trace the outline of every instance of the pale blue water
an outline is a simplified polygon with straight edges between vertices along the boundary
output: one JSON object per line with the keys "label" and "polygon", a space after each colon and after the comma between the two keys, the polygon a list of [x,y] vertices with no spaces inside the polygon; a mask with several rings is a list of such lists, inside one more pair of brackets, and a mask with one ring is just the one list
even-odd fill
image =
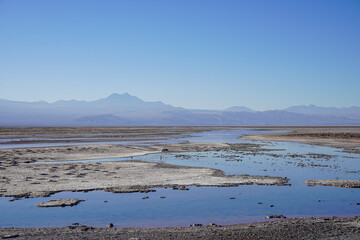
{"label": "pale blue water", "polygon": [[[171,144],[196,141],[197,142],[222,142],[233,143],[237,141],[235,136],[240,136],[246,134],[254,134],[259,133],[263,134],[272,133],[279,133],[285,131],[255,131],[247,129],[240,129],[238,130],[207,131],[199,133],[188,133],[180,134],[180,137],[166,136],[153,137],[150,139],[144,139],[144,137],[124,139],[109,141],[109,138],[95,137],[98,135],[107,135],[106,133],[90,134],[76,134],[76,136],[84,136],[82,137],[78,137],[54,138],[50,135],[38,135],[34,136],[28,135],[22,135],[18,136],[14,135],[10,136],[0,136],[0,149],[19,148],[47,147],[81,145],[91,145],[95,144],[99,145],[104,144],[136,145]],[[44,142],[32,143],[20,143],[24,140],[26,141],[37,140],[47,141],[56,140],[60,141],[73,140],[83,140],[85,139],[90,142],[54,142],[48,143]],[[107,133],[112,135],[116,135],[116,133]],[[165,133],[174,133],[172,132],[162,132]],[[10,143],[16,141],[16,144]],[[120,134],[124,136],[124,133]],[[189,135],[194,137],[188,137]]]}
{"label": "pale blue water", "polygon": [[[264,221],[265,216],[273,214],[282,214],[288,217],[330,216],[345,216],[360,215],[360,206],[353,204],[360,201],[360,189],[351,189],[321,186],[309,187],[304,184],[304,180],[315,179],[360,179],[360,159],[359,155],[341,152],[337,149],[296,143],[282,143],[270,143],[265,148],[275,148],[280,150],[267,153],[280,155],[278,156],[260,155],[247,155],[248,152],[217,152],[179,153],[190,158],[176,157],[177,153],[167,153],[164,160],[168,163],[180,165],[209,167],[223,170],[227,174],[240,174],[282,176],[290,179],[291,186],[261,186],[251,185],[225,188],[213,187],[190,187],[190,191],[180,191],[169,189],[156,189],[156,192],[147,193],[114,194],[101,191],[96,191],[85,193],[70,193],[66,192],[55,194],[48,198],[24,199],[8,203],[8,198],[0,198],[0,226],[5,227],[16,226],[20,227],[43,226],[65,226],[77,222],[87,225],[98,226],[104,226],[111,222],[120,227],[130,226],[143,227],[184,226],[195,223],[207,224],[213,222],[220,224],[229,224],[260,221]],[[217,131],[197,133],[201,137],[185,139],[186,141],[201,142],[229,142],[233,143],[248,142],[236,139],[244,130],[235,130],[231,131]],[[35,204],[55,198],[78,198],[86,200],[77,206],[61,208],[36,208]],[[293,158],[285,157],[288,153],[304,154],[313,153],[335,155],[328,160],[322,158],[314,159],[309,156],[305,158]],[[132,158],[137,160],[150,161],[159,161],[159,153]],[[128,160],[128,157],[118,159],[106,159],[94,161],[111,161]],[[307,164],[328,165],[312,167]],[[230,159],[240,159],[243,161],[226,161]],[[303,163],[306,167],[298,167],[298,163]],[[150,196],[143,201],[142,196]],[[165,200],[159,197],[166,196]]]}

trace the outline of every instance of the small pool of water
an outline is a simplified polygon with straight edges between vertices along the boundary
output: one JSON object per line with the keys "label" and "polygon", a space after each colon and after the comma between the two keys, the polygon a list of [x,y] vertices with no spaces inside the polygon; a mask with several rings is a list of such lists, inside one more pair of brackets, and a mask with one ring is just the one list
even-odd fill
{"label": "small pool of water", "polygon": [[[207,224],[211,222],[224,225],[229,224],[263,221],[267,215],[280,214],[290,217],[343,216],[360,215],[360,206],[353,204],[360,201],[360,189],[354,189],[320,186],[310,187],[305,185],[304,181],[312,179],[360,179],[360,156],[343,152],[332,148],[297,143],[279,142],[262,142],[264,148],[272,151],[260,151],[254,154],[250,151],[233,151],[174,153],[166,153],[164,159],[166,163],[179,165],[190,166],[208,167],[222,170],[227,174],[265,175],[287,177],[292,186],[262,186],[250,185],[235,187],[190,187],[190,191],[181,191],[169,189],[156,189],[157,192],[143,193],[116,194],[100,191],[96,191],[85,193],[64,192],[55,194],[48,198],[25,199],[9,202],[9,198],[0,198],[0,227],[7,227],[50,227],[70,225],[75,222],[82,224],[94,226],[105,226],[111,222],[117,227],[151,227],[184,226],[196,223]],[[237,140],[239,134],[242,130],[195,133],[198,137],[187,138],[186,141],[207,142],[249,143],[249,141]],[[86,200],[77,206],[61,208],[36,208],[35,204],[57,198],[78,198]],[[149,155],[133,157],[134,160],[158,162],[161,154],[149,154]],[[112,161],[123,161],[131,158],[87,160],[79,162]],[[216,134],[220,138],[216,142]],[[141,198],[148,195],[148,199]]]}

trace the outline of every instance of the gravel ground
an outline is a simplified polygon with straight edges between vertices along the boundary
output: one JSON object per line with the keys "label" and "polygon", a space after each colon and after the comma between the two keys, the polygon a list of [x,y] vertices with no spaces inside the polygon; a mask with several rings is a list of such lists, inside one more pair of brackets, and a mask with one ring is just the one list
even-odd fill
{"label": "gravel ground", "polygon": [[325,186],[346,187],[344,188],[360,188],[360,180],[345,180],[338,179],[334,180],[311,180],[305,181],[306,184],[310,186],[318,185]]}
{"label": "gravel ground", "polygon": [[298,239],[352,239],[360,239],[360,216],[354,217],[341,217],[319,218],[297,218],[250,224],[245,224],[226,226],[212,226],[180,228],[154,228],[150,229],[138,228],[101,228],[85,226],[73,226],[58,228],[0,228],[0,238],[23,239],[129,239],[139,239],[143,240],[148,239],[154,239],[158,240],[169,239],[240,239],[248,240],[259,239],[275,239],[279,240]]}

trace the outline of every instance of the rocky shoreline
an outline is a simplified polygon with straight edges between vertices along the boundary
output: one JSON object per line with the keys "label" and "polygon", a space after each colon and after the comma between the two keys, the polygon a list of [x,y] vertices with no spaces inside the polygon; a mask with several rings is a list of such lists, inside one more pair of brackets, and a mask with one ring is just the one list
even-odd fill
{"label": "rocky shoreline", "polygon": [[360,188],[360,180],[345,180],[337,179],[335,180],[309,180],[305,182],[308,186],[312,186],[316,185],[323,186],[332,186],[336,187],[353,188]]}
{"label": "rocky shoreline", "polygon": [[332,217],[310,218],[294,218],[263,222],[259,223],[231,225],[227,226],[219,226],[215,224],[210,224],[207,226],[201,226],[194,224],[195,227],[144,228],[129,228],[113,227],[110,223],[108,228],[103,228],[87,226],[73,226],[53,228],[0,228],[0,238],[3,239],[139,239],[146,240],[155,239],[159,240],[172,239],[204,239],[208,240],[213,239],[242,239],[246,240],[261,239],[276,239],[280,240],[297,239],[352,239],[360,239],[360,216],[353,217]]}

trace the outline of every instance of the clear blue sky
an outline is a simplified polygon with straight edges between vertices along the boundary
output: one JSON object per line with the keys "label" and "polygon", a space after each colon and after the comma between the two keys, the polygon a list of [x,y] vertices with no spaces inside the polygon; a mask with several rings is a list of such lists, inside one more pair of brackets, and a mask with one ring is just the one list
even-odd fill
{"label": "clear blue sky", "polygon": [[61,99],[94,100],[111,94],[127,92],[147,101],[162,101],[169,104],[188,108],[221,109],[236,105],[243,105],[257,110],[280,109],[292,105],[311,104],[342,107],[360,105],[360,0],[303,0],[299,1],[251,0],[184,0],[178,1],[122,0],[60,0],[56,1],[42,0],[0,0],[0,99],[34,101],[38,100],[55,101]]}

